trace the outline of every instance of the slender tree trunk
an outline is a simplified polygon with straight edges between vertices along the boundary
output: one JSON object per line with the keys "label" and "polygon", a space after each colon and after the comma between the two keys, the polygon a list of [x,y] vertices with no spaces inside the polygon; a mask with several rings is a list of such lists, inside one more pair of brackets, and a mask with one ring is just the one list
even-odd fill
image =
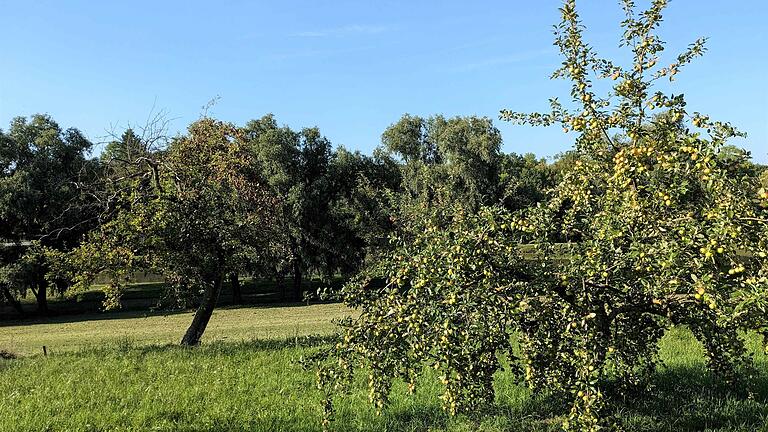
{"label": "slender tree trunk", "polygon": [[294,300],[298,301],[302,301],[302,288],[301,284],[302,280],[302,274],[301,263],[299,255],[298,244],[297,240],[291,236],[292,268],[293,266],[293,294]]}
{"label": "slender tree trunk", "polygon": [[9,304],[16,310],[19,315],[24,316],[25,314],[21,304],[17,299],[13,297],[7,285],[2,284],[2,292],[4,297]]}
{"label": "slender tree trunk", "polygon": [[302,289],[302,271],[298,259],[295,259],[293,263],[293,284],[294,300],[301,301],[303,292]]}
{"label": "slender tree trunk", "polygon": [[275,279],[276,287],[279,297],[282,301],[286,300],[286,289],[284,281],[284,273],[275,269],[273,270]]}
{"label": "slender tree trunk", "polygon": [[233,272],[230,276],[230,281],[232,292],[233,300],[233,304],[239,305],[243,304],[243,301],[240,281],[238,272]]}
{"label": "slender tree trunk", "polygon": [[37,290],[35,293],[38,308],[38,312],[43,315],[48,315],[49,311],[47,299],[47,285],[45,281],[37,283]]}
{"label": "slender tree trunk", "polygon": [[186,346],[198,346],[216,305],[221,290],[222,282],[222,275],[218,274],[214,280],[213,284],[209,284],[205,290],[203,299],[197,310],[189,327],[185,333],[181,341],[181,345]]}

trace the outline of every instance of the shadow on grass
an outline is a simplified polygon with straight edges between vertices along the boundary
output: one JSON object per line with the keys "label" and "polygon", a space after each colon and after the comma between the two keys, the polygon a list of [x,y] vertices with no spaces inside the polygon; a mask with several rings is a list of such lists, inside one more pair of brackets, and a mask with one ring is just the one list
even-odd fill
{"label": "shadow on grass", "polygon": [[[290,417],[285,417],[278,414],[264,416],[244,421],[234,421],[222,418],[210,419],[202,424],[191,424],[184,421],[185,415],[180,412],[168,411],[156,416],[149,422],[155,424],[173,424],[173,430],[191,432],[237,432],[254,431],[275,432],[279,431],[304,432],[321,432],[322,428],[319,417],[298,415]],[[406,431],[433,431],[445,429],[448,424],[448,418],[442,409],[436,406],[419,406],[409,409],[386,412],[381,416],[376,417],[370,422],[362,422],[358,419],[340,419],[331,423],[330,430],[334,432],[385,431],[393,432]]]}
{"label": "shadow on grass", "polygon": [[629,400],[616,403],[615,415],[628,430],[639,431],[692,431],[709,430],[732,431],[768,431],[768,369],[764,363],[756,365],[758,371],[751,376],[743,375],[743,382],[738,385],[730,385],[716,378],[702,366],[671,367],[658,372],[654,377],[652,391]]}
{"label": "shadow on grass", "polygon": [[[742,432],[768,431],[768,364],[758,363],[752,376],[743,375],[743,384],[735,386],[728,384],[712,375],[703,365],[669,367],[657,372],[653,378],[651,390],[629,399],[609,401],[606,413],[625,431],[640,432],[678,431],[687,432],[699,431]],[[482,412],[464,417],[458,430],[508,430],[538,432],[562,430],[561,423],[570,410],[570,401],[550,394],[535,394],[527,398],[512,400],[507,403],[497,403]],[[435,422],[426,423],[418,410],[402,410],[385,415],[388,430],[426,431],[435,429],[441,430],[454,421],[445,414],[432,410],[440,408],[436,405],[424,412],[425,417]],[[342,427],[337,430],[348,430]]]}
{"label": "shadow on grass", "polygon": [[217,341],[194,347],[188,347],[177,344],[155,344],[149,345],[139,344],[129,338],[111,341],[99,346],[89,346],[78,350],[65,352],[51,355],[60,356],[66,356],[99,355],[142,356],[154,354],[181,352],[193,355],[220,355],[235,354],[243,352],[268,351],[275,351],[298,348],[315,348],[328,346],[337,341],[337,335],[331,334],[329,335],[314,335],[269,339],[254,339],[234,342],[228,341]]}

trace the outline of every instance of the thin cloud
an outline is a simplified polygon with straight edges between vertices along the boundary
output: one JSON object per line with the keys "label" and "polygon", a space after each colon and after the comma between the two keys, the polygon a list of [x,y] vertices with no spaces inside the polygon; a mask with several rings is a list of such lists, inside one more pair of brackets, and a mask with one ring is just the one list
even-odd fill
{"label": "thin cloud", "polygon": [[379,34],[388,31],[392,27],[381,25],[368,25],[354,24],[345,26],[334,28],[317,31],[305,31],[292,34],[295,37],[315,38],[328,37],[337,37],[357,35],[363,34],[368,35]]}
{"label": "thin cloud", "polygon": [[327,58],[361,52],[370,50],[374,48],[373,46],[361,46],[357,47],[334,49],[320,49],[295,52],[277,53],[273,55],[266,57],[267,60],[272,61],[281,61],[308,58]]}
{"label": "thin cloud", "polygon": [[550,55],[556,54],[556,50],[552,48],[544,49],[519,53],[511,55],[492,57],[476,62],[465,64],[454,68],[454,72],[467,72],[482,69],[492,68],[498,66],[528,61]]}

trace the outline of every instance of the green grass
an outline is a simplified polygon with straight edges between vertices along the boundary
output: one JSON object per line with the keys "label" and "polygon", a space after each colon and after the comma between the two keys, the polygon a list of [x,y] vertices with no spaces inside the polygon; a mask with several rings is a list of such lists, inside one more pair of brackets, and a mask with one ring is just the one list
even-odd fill
{"label": "green grass", "polygon": [[[11,322],[0,322],[0,348],[21,355],[41,353],[44,345],[52,354],[79,350],[87,347],[126,342],[142,345],[155,344],[172,344],[178,342],[192,319],[193,312],[163,313],[129,312],[116,312],[69,316]],[[245,341],[257,339],[286,338],[311,334],[327,334],[333,331],[332,319],[349,315],[349,310],[341,304],[319,304],[309,306],[226,308],[218,308],[214,313],[203,338],[204,343],[219,341]]]}
{"label": "green grass", "polygon": [[[303,330],[331,331],[329,318],[348,313],[340,305],[320,305],[308,307],[232,309],[219,311],[210,325],[227,325],[207,335],[202,348],[190,349],[156,343],[175,342],[183,328],[171,328],[178,317],[123,318],[75,323],[47,323],[44,332],[54,334],[64,347],[72,339],[65,327],[77,324],[92,329],[93,334],[109,333],[117,339],[100,339],[101,346],[66,352],[60,347],[47,357],[37,354],[14,360],[0,361],[0,431],[298,431],[319,431],[321,414],[312,372],[303,371],[297,362],[301,356],[314,351],[323,339],[295,338],[294,320],[305,314]],[[673,329],[663,340],[660,353],[666,364],[654,377],[655,390],[639,399],[617,401],[610,410],[628,431],[768,431],[768,358],[756,354],[757,375],[751,379],[752,397],[745,397],[745,389],[727,387],[705,372],[702,348],[686,329]],[[352,395],[338,402],[334,431],[560,431],[559,420],[567,408],[547,394],[534,394],[514,381],[511,375],[502,371],[496,377],[497,401],[488,411],[478,415],[451,418],[442,411],[439,399],[440,385],[432,375],[422,379],[415,395],[407,397],[403,385],[397,384],[391,405],[378,417],[369,405],[363,379],[355,384]],[[30,354],[39,342],[27,343],[21,339],[43,337],[31,327],[16,337],[20,347],[31,347],[20,352]],[[131,343],[123,336],[144,329],[166,332],[167,339],[134,335]],[[750,349],[755,353],[759,340],[750,338]],[[5,338],[8,327],[0,327],[0,338]],[[267,329],[258,325],[276,324]],[[274,339],[263,339],[267,332]],[[245,341],[254,336],[262,339]]]}

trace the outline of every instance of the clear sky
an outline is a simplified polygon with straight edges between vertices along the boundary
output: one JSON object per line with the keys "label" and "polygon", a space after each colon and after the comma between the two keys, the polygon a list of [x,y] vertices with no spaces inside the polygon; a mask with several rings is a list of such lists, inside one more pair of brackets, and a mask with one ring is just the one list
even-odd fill
{"label": "clear sky", "polygon": [[[316,126],[336,144],[368,153],[379,144],[381,132],[403,114],[485,115],[496,119],[500,109],[546,110],[548,96],[567,97],[567,82],[547,79],[560,60],[552,44],[551,25],[558,21],[558,0],[446,1],[283,0],[279,1],[86,1],[0,0],[0,127],[6,128],[12,116],[49,112],[63,127],[79,127],[94,141],[129,124],[142,124],[153,108],[167,111],[174,133],[198,117],[207,101],[221,97],[209,114],[240,124],[269,112],[291,127]],[[768,3],[764,0],[671,0],[660,35],[667,40],[668,62],[698,36],[709,36],[709,53],[679,75],[673,91],[687,93],[689,108],[709,114],[715,119],[733,122],[750,136],[733,143],[751,150],[756,161],[768,163],[768,37]],[[582,0],[577,3],[588,30],[587,39],[606,56],[616,55],[622,14],[617,0]],[[569,148],[574,138],[556,128],[544,129],[514,126],[495,120],[504,137],[504,151],[550,156]]]}

